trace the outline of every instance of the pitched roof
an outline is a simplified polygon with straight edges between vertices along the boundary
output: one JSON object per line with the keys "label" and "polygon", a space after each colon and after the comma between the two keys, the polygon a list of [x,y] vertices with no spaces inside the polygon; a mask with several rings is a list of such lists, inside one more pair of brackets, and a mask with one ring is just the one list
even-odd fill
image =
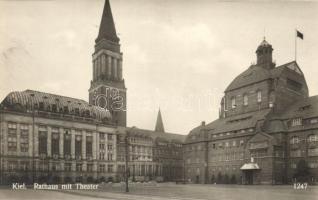
{"label": "pitched roof", "polygon": [[286,69],[286,68],[293,69],[299,69],[298,64],[294,61],[287,63],[270,70],[271,69],[266,69],[262,67],[255,65],[250,66],[249,68],[235,78],[226,89],[225,92],[240,88],[244,86],[252,84],[266,80],[273,78],[279,77],[281,75],[282,71]]}
{"label": "pitched roof", "polygon": [[17,91],[9,93],[6,97],[2,102],[1,105],[8,108],[14,107],[15,105],[19,105],[23,111],[27,112],[34,109],[34,110],[38,109],[40,104],[43,104],[44,109],[47,111],[52,112],[52,105],[56,105],[56,112],[64,111],[66,107],[68,110],[68,114],[72,115],[76,115],[74,111],[78,109],[80,115],[84,115],[85,117],[92,118],[96,119],[101,121],[105,119],[110,119],[111,115],[109,111],[97,106],[90,105],[86,101],[79,99],[47,93],[31,90],[26,90],[24,91]]}
{"label": "pitched roof", "polygon": [[182,143],[185,141],[186,135],[177,134],[173,133],[168,133],[158,132],[150,130],[142,129],[134,127],[128,128],[127,126],[127,131],[128,131],[133,134],[135,134],[146,137],[150,137],[155,140],[157,139],[161,139],[166,140],[172,142],[177,142]]}
{"label": "pitched roof", "polygon": [[305,98],[296,102],[292,105],[282,114],[282,118],[285,119],[295,118],[300,117],[304,119],[309,118],[318,117],[318,95],[314,96],[313,96]]}
{"label": "pitched roof", "polygon": [[100,27],[98,36],[96,40],[95,41],[96,43],[103,39],[104,39],[117,43],[119,42],[119,38],[117,37],[115,25],[113,18],[109,0],[105,0],[105,3],[102,17]]}
{"label": "pitched roof", "polygon": [[245,129],[252,128],[256,128],[259,121],[264,120],[271,110],[269,109],[264,109],[264,110],[253,112],[247,113],[240,115],[223,118],[218,119],[204,126],[199,126],[190,131],[186,141],[191,142],[205,140],[203,132],[204,131],[208,132],[209,134],[213,134],[224,133],[232,131]]}
{"label": "pitched roof", "polygon": [[160,108],[158,112],[157,119],[155,129],[156,132],[165,132],[163,123]]}

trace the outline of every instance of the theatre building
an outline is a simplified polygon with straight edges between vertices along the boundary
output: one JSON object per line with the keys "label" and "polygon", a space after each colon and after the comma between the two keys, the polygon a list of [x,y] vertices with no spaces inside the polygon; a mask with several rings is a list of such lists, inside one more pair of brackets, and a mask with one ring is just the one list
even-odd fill
{"label": "theatre building", "polygon": [[[125,175],[127,156],[131,179],[138,181],[151,180],[166,181],[182,178],[183,159],[182,144],[185,138],[184,136],[164,132],[161,115],[159,111],[156,131],[125,127],[127,123],[126,114],[126,89],[123,77],[123,55],[121,51],[110,6],[109,0],[106,0],[98,35],[95,41],[95,50],[92,57],[92,79],[90,85],[88,102],[80,99],[31,90],[10,92],[0,104],[0,184],[7,184],[18,182],[30,183],[34,182],[41,183],[52,183],[97,182],[122,181]],[[129,151],[124,151],[127,145]],[[128,142],[124,139],[128,137]]]}
{"label": "theatre building", "polygon": [[189,132],[184,145],[185,173],[188,181],[198,183],[228,183],[251,184],[281,184],[295,181],[296,168],[300,160],[304,160],[309,168],[311,182],[318,182],[318,96],[310,96],[303,72],[295,61],[278,66],[272,60],[273,47],[264,39],[256,49],[257,63],[250,66],[233,80],[225,90],[220,106],[219,119],[207,124],[203,123]]}

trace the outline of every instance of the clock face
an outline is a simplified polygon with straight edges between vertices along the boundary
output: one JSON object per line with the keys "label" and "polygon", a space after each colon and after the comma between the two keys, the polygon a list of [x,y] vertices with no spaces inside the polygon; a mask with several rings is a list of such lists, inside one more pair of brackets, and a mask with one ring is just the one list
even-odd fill
{"label": "clock face", "polygon": [[95,101],[95,105],[100,106],[98,107],[105,108],[106,110],[107,106],[107,97],[104,95],[98,95]]}

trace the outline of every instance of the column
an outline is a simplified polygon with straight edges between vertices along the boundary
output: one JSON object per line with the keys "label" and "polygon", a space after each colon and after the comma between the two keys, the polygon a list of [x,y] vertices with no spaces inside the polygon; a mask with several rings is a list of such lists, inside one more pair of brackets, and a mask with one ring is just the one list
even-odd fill
{"label": "column", "polygon": [[92,140],[93,138],[92,145],[92,152],[93,156],[92,154],[94,160],[97,159],[97,155],[96,157],[97,153],[97,145],[96,140],[97,142],[96,138],[97,132],[92,132],[92,138],[93,136]]}
{"label": "column", "polygon": [[29,132],[29,150],[28,151],[29,157],[32,157],[34,144],[33,143],[33,128],[32,130],[33,127],[31,123],[29,126],[29,130],[28,128]]}
{"label": "column", "polygon": [[21,132],[20,125],[21,124],[17,123],[17,154],[18,152],[17,156],[18,155],[21,153],[20,144],[20,137],[21,133],[19,132]]}
{"label": "column", "polygon": [[38,131],[38,127],[36,124],[34,127],[35,131],[34,129],[34,137],[33,135],[34,139],[33,138],[34,142],[34,149],[33,147],[34,151],[34,156],[37,157],[39,156],[39,150],[38,152],[39,148],[39,142]]}
{"label": "column", "polygon": [[110,78],[112,77],[112,60],[111,56],[108,55],[107,58],[107,64],[108,68],[107,77]]}
{"label": "column", "polygon": [[105,144],[105,160],[108,160],[108,152],[109,154],[108,147],[108,133],[105,134],[105,140],[104,138]]}
{"label": "column", "polygon": [[[8,124],[3,120],[1,122],[0,120],[1,126],[0,125],[1,131],[2,134],[3,132],[3,139],[1,139],[1,141],[0,145],[3,145],[3,149],[1,149],[0,154],[3,155],[7,155],[8,151],[8,136],[7,138],[8,134],[7,128]],[[2,117],[0,113],[0,118]],[[29,143],[32,144],[33,147],[33,143]],[[1,166],[0,167],[2,170]]]}
{"label": "column", "polygon": [[118,71],[117,69],[118,73],[117,71],[118,75],[118,79],[121,80],[122,80],[122,72],[123,74],[122,69],[122,60],[120,60],[122,59],[118,60]]}
{"label": "column", "polygon": [[64,133],[63,135],[64,130],[65,129],[61,128],[59,130],[59,157],[62,158],[64,157]]}
{"label": "column", "polygon": [[82,132],[82,159],[84,159],[85,161],[86,157],[86,132],[84,129]]}
{"label": "column", "polygon": [[99,132],[96,132],[96,159],[99,159],[100,156],[99,155],[100,150],[99,149],[99,145],[100,141],[99,136]]}
{"label": "column", "polygon": [[74,159],[75,159],[75,131],[73,128],[71,131],[71,158]]}
{"label": "column", "polygon": [[52,129],[49,125],[47,135],[47,156],[50,157],[51,157],[51,143],[52,135],[51,137],[52,133]]}
{"label": "column", "polygon": [[113,134],[113,151],[112,149],[113,153],[113,160],[116,161],[117,161],[117,135],[115,134]]}
{"label": "column", "polygon": [[117,80],[118,76],[117,75],[117,70],[118,72],[117,67],[117,58],[113,58],[112,60],[113,70],[113,76],[114,80]]}

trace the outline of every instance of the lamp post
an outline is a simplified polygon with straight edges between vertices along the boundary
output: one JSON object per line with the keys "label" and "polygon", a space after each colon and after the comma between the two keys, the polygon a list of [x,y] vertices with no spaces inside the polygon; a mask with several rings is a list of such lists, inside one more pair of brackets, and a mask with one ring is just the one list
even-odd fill
{"label": "lamp post", "polygon": [[129,146],[128,137],[129,133],[130,132],[126,131],[125,138],[125,167],[126,165],[125,170],[125,191],[128,192],[129,192],[128,179],[129,167],[128,167],[129,151],[128,144]]}

